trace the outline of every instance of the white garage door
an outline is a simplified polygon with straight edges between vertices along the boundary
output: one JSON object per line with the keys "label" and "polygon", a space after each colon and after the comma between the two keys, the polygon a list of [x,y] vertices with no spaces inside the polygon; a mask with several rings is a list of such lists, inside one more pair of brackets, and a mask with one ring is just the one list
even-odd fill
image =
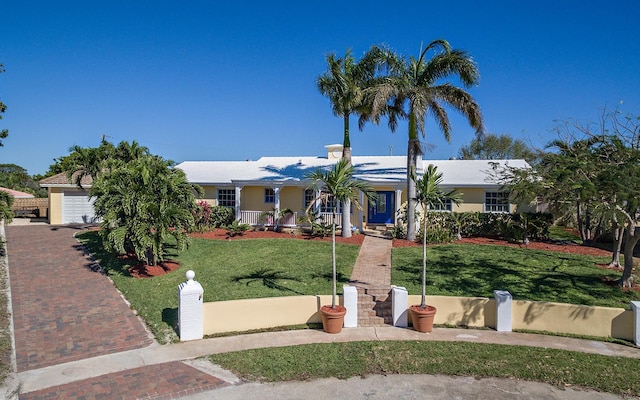
{"label": "white garage door", "polygon": [[94,198],[89,198],[86,192],[82,191],[63,191],[62,212],[62,220],[63,224],[76,223],[91,223],[96,222],[95,219],[93,205]]}

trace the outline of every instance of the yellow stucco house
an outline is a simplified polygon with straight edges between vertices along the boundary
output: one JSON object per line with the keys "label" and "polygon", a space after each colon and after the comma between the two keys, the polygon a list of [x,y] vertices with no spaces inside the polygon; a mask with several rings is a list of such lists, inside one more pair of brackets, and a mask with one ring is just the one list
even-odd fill
{"label": "yellow stucco house", "polygon": [[[257,160],[235,161],[185,161],[176,166],[184,171],[189,181],[204,187],[203,199],[212,205],[232,207],[239,222],[255,225],[262,225],[261,215],[266,211],[290,209],[294,213],[287,216],[282,225],[297,226],[300,217],[305,215],[306,208],[316,197],[305,178],[306,174],[319,168],[329,168],[342,157],[342,145],[326,145],[326,156],[277,157],[263,157]],[[443,185],[444,190],[457,189],[463,193],[463,202],[458,206],[448,203],[443,211],[498,212],[515,212],[515,205],[508,202],[508,194],[502,191],[501,185],[491,179],[492,164],[496,163],[518,168],[530,168],[524,160],[419,160],[417,172],[419,176],[429,164],[434,164],[443,175]],[[363,211],[352,207],[351,225],[361,230],[367,226],[394,225],[402,204],[406,202],[406,156],[360,156],[354,155],[351,160],[355,170],[355,177],[366,181],[375,189],[377,200],[374,204],[368,204],[366,198],[362,197]],[[64,173],[41,180],[39,184],[49,190],[49,219],[51,224],[86,223],[95,222],[92,200],[87,194],[92,180],[85,178],[82,183],[83,190],[69,182]],[[327,222],[332,218],[334,207],[340,225],[340,204],[316,204],[316,210]]]}
{"label": "yellow stucco house", "polygon": [[[267,211],[288,209],[294,212],[286,218],[283,225],[296,225],[299,217],[304,215],[308,205],[316,197],[305,178],[306,174],[319,168],[329,168],[342,157],[342,145],[326,145],[327,155],[323,157],[263,157],[254,161],[186,161],[176,166],[185,172],[189,181],[204,187],[204,200],[213,205],[220,205],[234,208],[236,217],[242,222],[252,225],[261,225],[260,215]],[[509,203],[508,193],[504,192],[500,184],[491,179],[492,164],[496,163],[519,168],[530,168],[524,160],[419,160],[417,168],[419,176],[429,164],[434,164],[443,175],[442,187],[446,190],[457,189],[463,193],[463,203],[458,206],[448,203],[443,211],[476,212],[514,212],[516,206]],[[374,205],[367,203],[366,198],[362,196],[363,211],[352,207],[351,225],[359,229],[379,225],[394,225],[402,205],[406,200],[406,156],[360,156],[354,155],[351,160],[355,170],[354,177],[366,181],[375,189],[377,200]],[[340,204],[316,204],[317,210],[327,222],[331,218],[336,207],[336,224],[341,225]]]}

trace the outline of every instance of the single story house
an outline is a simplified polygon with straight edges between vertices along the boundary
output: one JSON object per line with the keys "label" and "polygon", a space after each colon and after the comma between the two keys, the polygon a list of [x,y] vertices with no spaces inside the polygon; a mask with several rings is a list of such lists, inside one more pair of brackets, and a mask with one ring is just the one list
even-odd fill
{"label": "single story house", "polygon": [[[220,205],[234,208],[236,217],[243,223],[254,225],[264,224],[260,217],[266,211],[290,209],[294,214],[288,215],[281,225],[296,225],[311,201],[317,197],[304,176],[319,168],[329,168],[342,157],[342,145],[326,145],[327,157],[263,157],[254,161],[186,161],[176,165],[186,173],[188,181],[202,186],[204,190],[203,199],[213,205]],[[442,187],[446,190],[457,189],[463,193],[463,202],[458,206],[450,203],[446,204],[443,211],[474,212],[514,212],[517,206],[509,203],[509,195],[492,177],[492,164],[496,163],[519,168],[530,168],[524,160],[426,160],[418,159],[417,172],[420,176],[429,164],[434,164],[443,175]],[[362,195],[363,211],[352,207],[351,225],[359,229],[374,226],[395,224],[402,206],[407,201],[406,188],[407,156],[352,156],[352,164],[355,170],[354,177],[368,182],[376,192],[376,203],[368,203]],[[331,220],[335,207],[337,224],[341,225],[340,204],[316,204],[316,210],[327,223]]]}
{"label": "single story house", "polygon": [[[288,209],[292,211],[280,224],[287,226],[295,226],[316,196],[305,177],[308,173],[320,168],[329,168],[342,157],[342,145],[326,145],[327,156],[275,157],[263,157],[257,160],[235,161],[185,161],[176,166],[184,171],[189,182],[200,185],[204,190],[203,200],[213,205],[231,207],[240,222],[252,225],[265,225],[264,213]],[[417,172],[420,176],[429,164],[434,164],[443,175],[442,187],[446,190],[457,189],[463,193],[463,201],[461,205],[446,204],[443,211],[500,212],[514,212],[517,206],[509,203],[507,193],[491,178],[492,164],[496,163],[519,168],[530,168],[524,160],[426,160],[418,159]],[[381,225],[394,225],[403,204],[407,202],[406,189],[406,156],[353,156],[352,161],[355,171],[354,177],[366,181],[375,189],[377,202],[369,204],[362,195],[363,210],[352,207],[351,224],[358,229]],[[87,190],[91,185],[91,179],[85,178],[82,183],[84,189],[80,189],[62,174],[40,180],[40,185],[49,191],[50,224],[86,223],[95,221],[92,204]],[[330,221],[336,211],[336,224],[341,225],[340,204],[315,204],[315,209],[326,222]]]}

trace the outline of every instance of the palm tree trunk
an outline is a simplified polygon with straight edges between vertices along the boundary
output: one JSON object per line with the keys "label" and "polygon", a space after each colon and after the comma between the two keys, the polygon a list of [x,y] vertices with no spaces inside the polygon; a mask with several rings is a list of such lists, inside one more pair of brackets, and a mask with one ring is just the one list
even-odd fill
{"label": "palm tree trunk", "polygon": [[[348,238],[352,236],[351,231],[350,214],[351,216],[351,202],[349,200],[342,202],[342,222],[341,226],[342,230],[341,237]],[[343,143],[342,158],[348,161],[347,166],[351,166],[351,149],[350,144],[349,121],[349,114],[344,116],[344,132]]]}
{"label": "palm tree trunk", "polygon": [[421,303],[420,307],[424,309],[426,306],[426,266],[427,262],[426,241],[427,234],[426,233],[427,223],[426,212],[427,206],[423,207],[424,211],[423,220],[424,221],[423,228],[423,265],[421,297]]}
{"label": "palm tree trunk", "polygon": [[408,145],[407,168],[407,240],[416,241],[415,212],[416,185],[412,178],[412,174],[417,173],[417,158],[420,147],[418,136],[416,119],[414,115],[410,113],[409,118],[409,138]]}
{"label": "palm tree trunk", "polygon": [[336,257],[335,249],[336,245],[335,234],[335,215],[334,217],[334,222],[332,225],[332,282],[333,285],[332,290],[332,308],[336,308],[337,285]]}

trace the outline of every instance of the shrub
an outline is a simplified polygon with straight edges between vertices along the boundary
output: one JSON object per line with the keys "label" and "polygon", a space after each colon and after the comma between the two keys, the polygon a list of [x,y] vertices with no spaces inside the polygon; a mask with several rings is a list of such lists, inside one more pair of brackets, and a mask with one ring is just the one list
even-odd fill
{"label": "shrub", "polygon": [[402,224],[401,222],[397,222],[396,224],[390,231],[392,238],[401,239],[405,238],[407,233],[407,230],[406,225]]}
{"label": "shrub", "polygon": [[235,213],[233,209],[228,207],[220,206],[211,207],[210,222],[211,228],[225,227],[233,223],[235,219]]}
{"label": "shrub", "polygon": [[227,236],[232,237],[236,236],[240,236],[244,234],[244,232],[250,229],[250,225],[246,224],[239,223],[239,221],[237,220],[232,220],[234,221],[230,224],[223,227],[226,231]]}
{"label": "shrub", "polygon": [[0,191],[0,221],[4,220],[6,224],[11,222],[13,217],[13,213],[11,207],[14,201],[14,197],[8,193],[4,191]]}

